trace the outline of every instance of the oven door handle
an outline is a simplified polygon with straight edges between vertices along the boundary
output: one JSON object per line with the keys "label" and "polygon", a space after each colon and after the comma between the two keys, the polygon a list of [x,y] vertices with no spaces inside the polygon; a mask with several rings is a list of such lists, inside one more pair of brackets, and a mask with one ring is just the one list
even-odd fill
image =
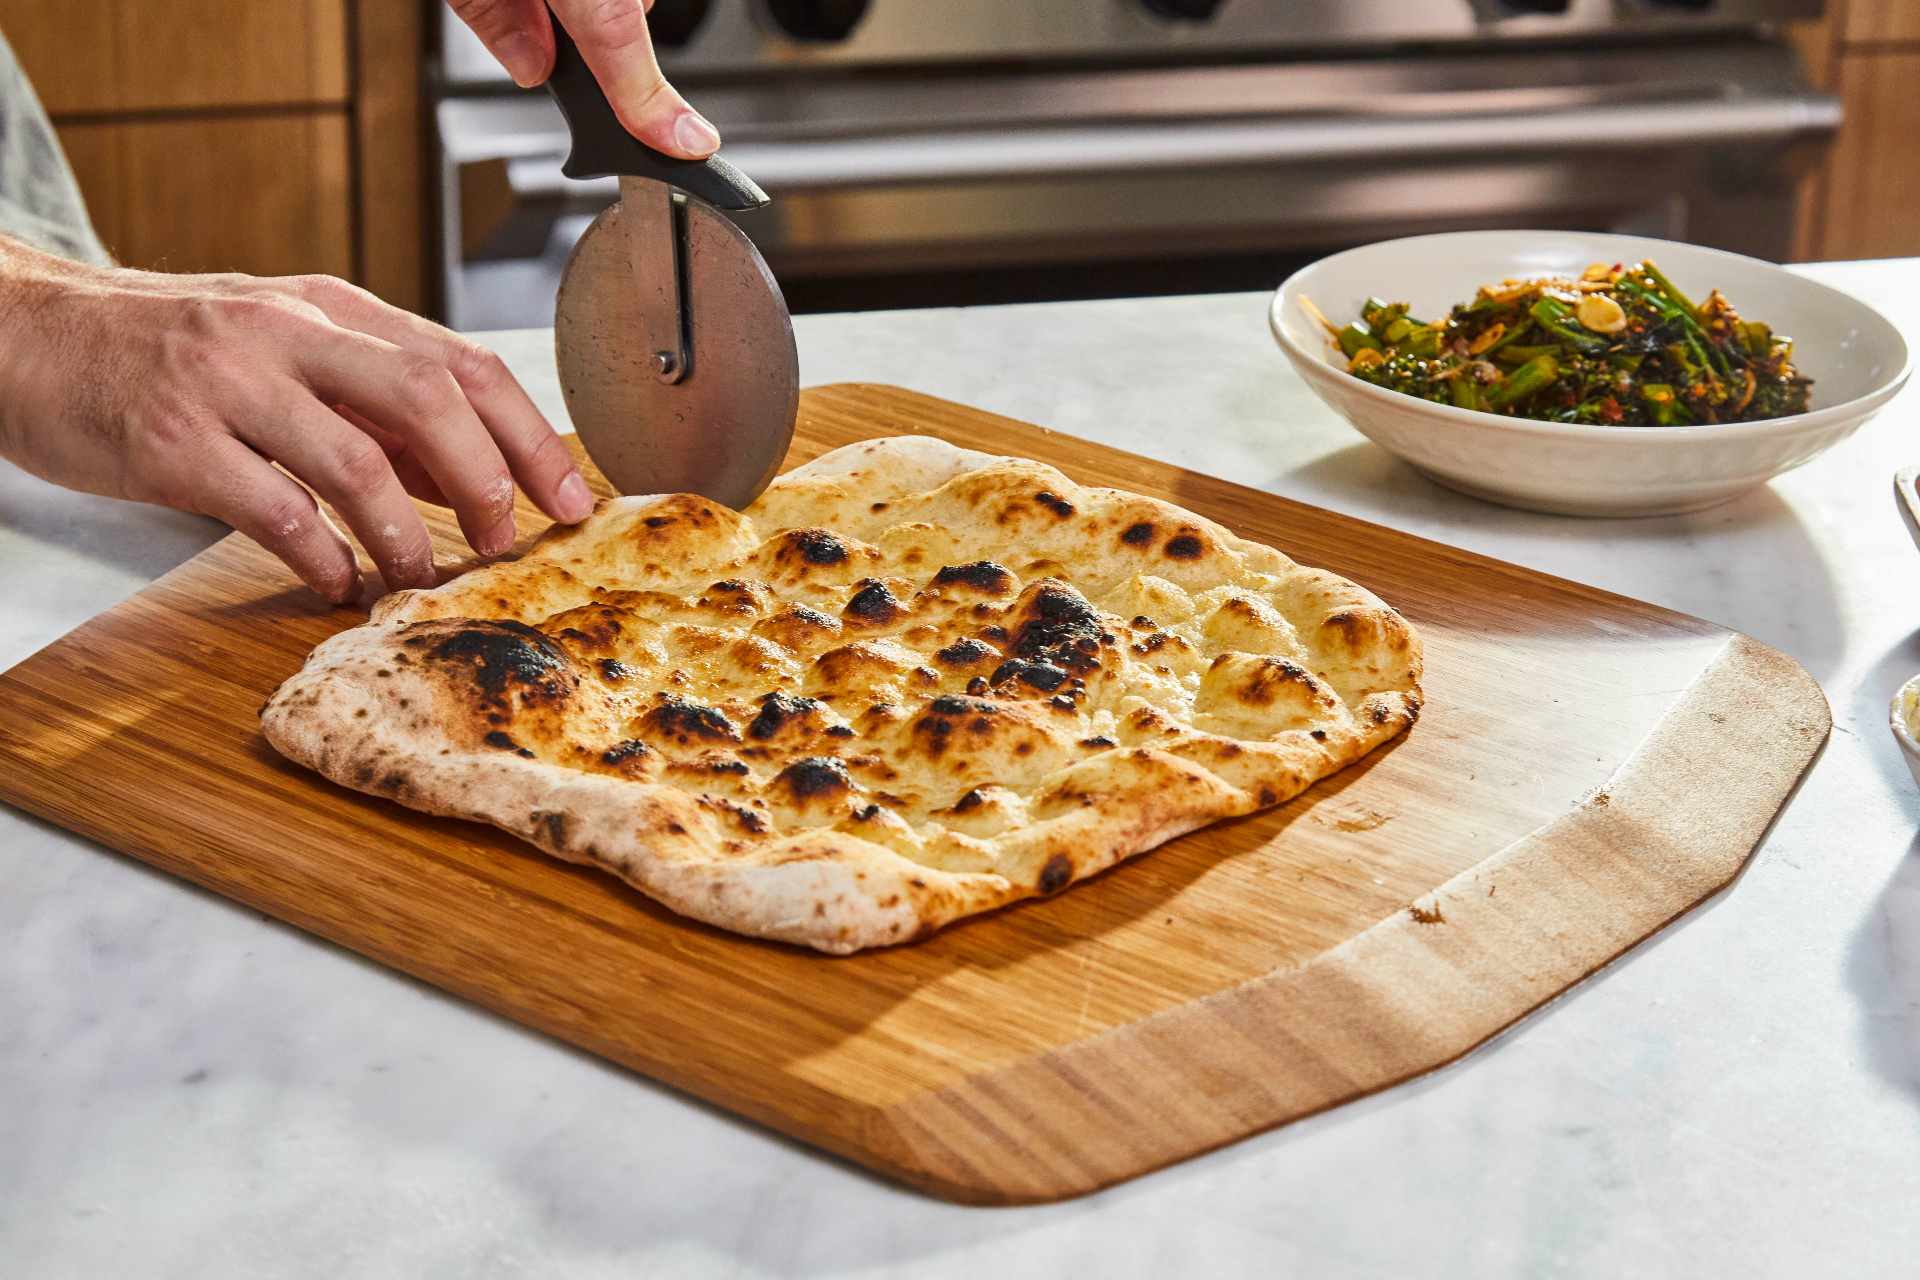
{"label": "oven door handle", "polygon": [[729,144],[727,155],[770,189],[803,190],[1104,173],[1171,171],[1209,166],[1297,164],[1632,149],[1701,144],[1778,144],[1833,134],[1843,118],[1839,102],[1830,96],[1809,92],[1747,99],[1626,103],[1524,115],[1376,115],[1345,117],[1239,119],[1173,124],[1122,123],[790,140],[745,140]]}

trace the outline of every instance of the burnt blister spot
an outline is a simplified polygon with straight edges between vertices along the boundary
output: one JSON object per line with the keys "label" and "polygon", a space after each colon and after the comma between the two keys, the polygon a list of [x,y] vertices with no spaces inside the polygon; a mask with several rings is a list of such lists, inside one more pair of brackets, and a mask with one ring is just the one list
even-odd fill
{"label": "burnt blister spot", "polygon": [[825,566],[840,564],[848,559],[848,548],[837,536],[825,529],[809,528],[789,531],[786,535],[787,545],[809,564]]}
{"label": "burnt blister spot", "polygon": [[1117,745],[1115,740],[1105,735],[1096,735],[1081,739],[1079,745],[1092,749],[1100,749],[1111,748]]}
{"label": "burnt blister spot", "polygon": [[1191,534],[1181,534],[1169,540],[1163,549],[1164,554],[1170,558],[1187,560],[1196,559],[1204,553],[1205,547],[1200,538]]}
{"label": "burnt blister spot", "polygon": [[985,796],[979,788],[971,788],[957,800],[952,807],[955,813],[964,813],[981,807],[985,801]]}
{"label": "burnt blister spot", "polygon": [[565,844],[568,820],[564,813],[548,811],[539,814],[539,820],[544,825],[549,843],[558,846]]}
{"label": "burnt blister spot", "polygon": [[761,710],[748,727],[749,736],[762,740],[772,737],[791,721],[804,717],[820,708],[821,703],[812,698],[791,696],[778,691],[764,696],[761,700]]}
{"label": "burnt blister spot", "polygon": [[863,823],[870,821],[880,813],[882,807],[877,804],[868,804],[854,811],[853,816],[855,820]]}
{"label": "burnt blister spot", "polygon": [[1166,645],[1173,637],[1165,631],[1156,631],[1130,646],[1135,654],[1142,656],[1150,655]]}
{"label": "burnt blister spot", "polygon": [[1062,518],[1070,517],[1075,513],[1075,509],[1071,503],[1065,499],[1048,491],[1043,491],[1035,494],[1035,501],[1056,515]]}
{"label": "burnt blister spot", "polygon": [[639,674],[637,670],[616,659],[607,658],[600,660],[599,667],[603,678],[610,682],[620,682],[630,679]]}
{"label": "burnt blister spot", "polygon": [[785,787],[796,799],[806,799],[816,796],[850,791],[856,786],[849,774],[843,761],[835,757],[805,757],[790,764],[778,775],[776,782]]}
{"label": "burnt blister spot", "polygon": [[1002,708],[990,701],[954,695],[946,695],[933,699],[928,705],[929,711],[940,716],[997,715]]}
{"label": "burnt blister spot", "polygon": [[937,651],[934,656],[941,663],[951,666],[970,666],[997,656],[997,651],[984,642],[971,638],[963,638]]}
{"label": "burnt blister spot", "polygon": [[934,577],[933,586],[963,584],[980,590],[998,594],[1011,590],[1014,582],[1012,572],[992,560],[982,560],[966,564],[943,567]]}
{"label": "burnt blister spot", "polygon": [[1122,543],[1138,547],[1151,543],[1155,535],[1155,527],[1151,522],[1141,521],[1131,525],[1121,533]]}
{"label": "burnt blister spot", "polygon": [[881,624],[893,621],[906,612],[906,607],[885,583],[875,579],[868,579],[848,602],[843,611],[848,618],[867,624]]}
{"label": "burnt blister spot", "polygon": [[567,677],[569,665],[566,655],[550,638],[533,628],[514,621],[474,621],[442,640],[432,651],[431,657],[452,662],[471,663],[475,682],[487,698],[500,699],[512,685],[526,698],[559,699],[570,691]]}
{"label": "burnt blister spot", "polygon": [[646,743],[638,739],[627,739],[602,752],[600,758],[603,763],[610,766],[618,765],[630,759],[644,758],[652,752]]}
{"label": "burnt blister spot", "polygon": [[695,703],[674,694],[662,692],[657,695],[657,705],[646,714],[646,722],[657,731],[684,741],[694,738],[734,742],[740,741],[739,732],[721,711]]}
{"label": "burnt blister spot", "polygon": [[[1063,584],[1049,581],[1034,591],[1027,605],[1029,614],[1012,646],[1019,657],[1066,670],[1085,672],[1101,667],[1098,655],[1102,637],[1109,634],[1103,627],[1099,613],[1080,593]],[[1001,678],[997,673],[993,681],[998,684]]]}
{"label": "burnt blister spot", "polygon": [[1072,878],[1074,868],[1071,859],[1065,854],[1056,854],[1049,858],[1042,868],[1038,881],[1038,889],[1045,894],[1052,894],[1066,886]]}
{"label": "burnt blister spot", "polygon": [[485,735],[484,741],[488,745],[498,749],[509,750],[524,758],[533,758],[534,753],[516,742],[511,736],[501,730],[494,730]]}
{"label": "burnt blister spot", "polygon": [[1049,704],[1057,710],[1072,712],[1077,711],[1077,704],[1072,696],[1062,694],[1049,698]]}
{"label": "burnt blister spot", "polygon": [[968,694],[978,696],[989,692],[989,682],[985,676],[978,675],[971,678],[965,687]]}
{"label": "burnt blister spot", "polygon": [[706,766],[708,772],[718,775],[744,776],[750,774],[750,768],[744,761],[730,759],[710,760]]}
{"label": "burnt blister spot", "polygon": [[998,667],[992,675],[990,683],[997,686],[1016,680],[1038,690],[1049,693],[1061,686],[1067,678],[1067,670],[1045,662],[1032,662],[1020,659],[1009,659]]}
{"label": "burnt blister spot", "polygon": [[1312,729],[1309,736],[1316,741],[1325,742],[1328,736],[1325,730],[1319,729]]}

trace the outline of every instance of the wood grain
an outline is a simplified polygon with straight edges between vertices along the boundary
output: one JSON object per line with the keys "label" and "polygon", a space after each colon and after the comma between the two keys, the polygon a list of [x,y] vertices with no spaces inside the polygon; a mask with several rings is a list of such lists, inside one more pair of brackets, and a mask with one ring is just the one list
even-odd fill
{"label": "wood grain", "polygon": [[[1084,482],[1114,484],[1170,499],[1368,585],[1404,611],[1426,639],[1428,708],[1411,735],[1276,810],[1192,834],[1056,897],[959,924],[921,944],[838,960],[728,935],[674,918],[606,876],[553,862],[494,830],[429,818],[331,785],[278,759],[257,734],[256,708],[316,642],[363,615],[319,607],[272,559],[236,535],[0,678],[0,798],[634,1069],[936,1194],[976,1202],[1036,1201],[1083,1193],[1391,1084],[1456,1058],[1733,880],[1824,740],[1831,722],[1820,690],[1791,660],[1710,624],[1054,433],[886,387],[833,387],[806,392],[792,463],[855,439],[911,431],[1056,463]],[[450,521],[435,513],[443,551],[456,545]]]}
{"label": "wood grain", "polygon": [[1879,258],[1920,254],[1920,166],[1913,163],[1914,138],[1920,135],[1920,99],[1911,88],[1920,76],[1920,51],[1864,53],[1849,51],[1838,61],[1838,84],[1846,118],[1828,163],[1820,254],[1831,259]]}
{"label": "wood grain", "polygon": [[355,0],[355,75],[353,120],[357,175],[354,197],[357,281],[392,304],[416,312],[429,309],[428,246],[433,243],[427,223],[427,110],[421,81],[426,19],[422,4],[392,0]]}
{"label": "wood grain", "polygon": [[124,265],[171,271],[236,271],[262,275],[309,273],[353,274],[351,230],[352,209],[348,123],[344,111],[276,115],[67,124],[59,132],[101,239]]}
{"label": "wood grain", "polygon": [[1920,5],[1911,0],[1846,0],[1844,16],[1844,37],[1850,43],[1873,45],[1890,42],[1920,40]]}
{"label": "wood grain", "polygon": [[0,0],[0,24],[50,114],[60,116],[311,103],[345,104],[348,88],[346,0],[64,0]]}

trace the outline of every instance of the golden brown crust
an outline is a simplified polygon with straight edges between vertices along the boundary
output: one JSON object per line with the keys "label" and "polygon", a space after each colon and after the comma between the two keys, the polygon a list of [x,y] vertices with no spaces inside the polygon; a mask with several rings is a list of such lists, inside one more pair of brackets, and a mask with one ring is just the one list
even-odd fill
{"label": "golden brown crust", "polygon": [[612,500],[581,526],[548,533],[521,559],[480,568],[436,590],[387,596],[368,623],[326,641],[267,704],[262,725],[276,749],[340,782],[420,809],[489,821],[564,859],[603,866],[678,911],[726,928],[841,953],[921,936],[958,917],[1061,888],[1184,831],[1283,801],[1410,726],[1419,709],[1420,641],[1401,616],[1362,589],[1155,498],[1079,486],[1052,468],[909,437],[848,446],[784,476],[744,514],[686,495]]}

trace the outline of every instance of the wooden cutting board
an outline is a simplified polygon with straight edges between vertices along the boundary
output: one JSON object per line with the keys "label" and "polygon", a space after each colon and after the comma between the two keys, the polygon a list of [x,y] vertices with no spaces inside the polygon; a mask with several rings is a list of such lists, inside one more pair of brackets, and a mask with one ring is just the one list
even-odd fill
{"label": "wooden cutting board", "polygon": [[[236,534],[0,677],[0,798],[612,1060],[935,1194],[973,1202],[1026,1202],[1081,1194],[1393,1084],[1457,1058],[1725,886],[1735,877],[1829,734],[1828,705],[1807,672],[1779,653],[1705,622],[988,414],[882,386],[834,386],[805,393],[792,462],[870,436],[914,432],[1055,463],[1079,480],[1162,496],[1367,585],[1403,611],[1425,636],[1427,709],[1412,734],[1279,809],[1186,836],[1065,893],[957,925],[921,944],[841,959],[738,938],[672,916],[604,874],[559,864],[505,835],[340,789],[276,757],[257,732],[256,709],[316,643],[364,615],[320,606],[274,560]],[[433,513],[443,553],[458,555],[454,525]]]}

